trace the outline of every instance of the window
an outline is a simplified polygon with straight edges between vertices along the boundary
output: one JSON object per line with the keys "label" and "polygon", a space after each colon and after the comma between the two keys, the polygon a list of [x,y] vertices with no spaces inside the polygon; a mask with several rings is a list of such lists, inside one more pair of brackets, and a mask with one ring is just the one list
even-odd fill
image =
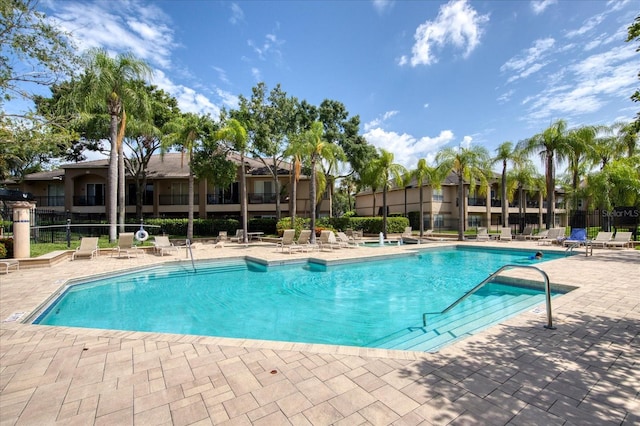
{"label": "window", "polygon": [[442,202],[443,200],[443,192],[442,188],[438,189],[433,189],[432,192],[432,200]]}
{"label": "window", "polygon": [[64,185],[58,184],[49,184],[47,194],[48,192],[47,206],[64,206]]}
{"label": "window", "polygon": [[434,228],[444,228],[444,216],[440,214],[435,214],[434,217]]}
{"label": "window", "polygon": [[469,227],[475,227],[482,226],[482,216],[474,215],[469,215],[467,221],[468,228]]}
{"label": "window", "polygon": [[105,189],[103,184],[87,184],[86,188],[87,198],[87,205],[92,206],[99,206],[105,204],[105,194],[104,189]]}

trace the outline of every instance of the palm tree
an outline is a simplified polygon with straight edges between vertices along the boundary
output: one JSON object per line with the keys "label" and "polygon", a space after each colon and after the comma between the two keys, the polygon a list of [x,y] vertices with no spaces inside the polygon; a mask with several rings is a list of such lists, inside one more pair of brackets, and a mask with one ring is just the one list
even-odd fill
{"label": "palm tree", "polygon": [[546,228],[548,229],[555,226],[555,159],[561,161],[566,158],[569,147],[566,131],[567,127],[565,120],[558,120],[542,132],[522,142],[519,147],[526,154],[537,152],[543,160],[545,165],[545,171],[547,207],[547,219]]}
{"label": "palm tree", "polygon": [[509,161],[516,164],[522,160],[522,156],[520,151],[514,147],[513,142],[507,141],[500,144],[496,150],[496,155],[492,160],[492,164],[501,163],[502,167],[501,178],[501,193],[502,215],[502,227],[509,227],[508,198],[507,193],[508,188],[507,179],[508,174],[507,170]]}
{"label": "palm tree", "polygon": [[291,135],[289,138],[289,144],[285,150],[284,155],[291,158],[291,197],[290,208],[291,226],[294,227],[297,213],[297,186],[301,176],[302,170],[302,164],[305,148],[303,139],[298,135]]}
{"label": "palm tree", "polygon": [[193,154],[198,145],[206,136],[210,124],[210,120],[208,116],[201,116],[191,113],[187,113],[166,124],[164,129],[167,134],[164,138],[162,145],[162,155],[171,146],[177,147],[182,153],[183,160],[186,153],[189,168],[188,185],[188,214],[187,239],[191,241],[193,237],[194,203],[194,184],[195,178],[191,164],[193,158]]}
{"label": "palm tree", "polygon": [[458,204],[459,212],[458,237],[459,241],[464,241],[465,223],[465,208],[464,185],[465,181],[469,182],[469,192],[474,194],[477,184],[480,188],[480,193],[485,193],[488,187],[489,165],[489,155],[486,149],[480,146],[473,146],[468,148],[458,147],[460,148],[446,148],[436,154],[436,161],[439,166],[448,171],[453,171],[458,178]]}
{"label": "palm tree", "polygon": [[[448,173],[448,169],[445,173],[442,168],[429,166],[425,159],[420,159],[417,164],[416,169],[410,172],[410,176],[415,179],[419,189],[419,199],[420,207],[419,205],[420,224],[419,229],[421,239],[424,235],[424,198],[423,194],[424,186],[427,182],[431,185],[432,189],[440,189],[443,181]],[[432,228],[433,217],[430,214],[430,228]]]}
{"label": "palm tree", "polygon": [[331,161],[343,152],[340,147],[325,140],[323,134],[323,127],[322,123],[317,121],[312,123],[311,128],[302,135],[301,143],[303,144],[302,150],[309,161],[311,166],[310,189],[310,200],[312,204],[311,213],[310,229],[312,230],[311,237],[311,242],[315,244],[315,233],[316,213],[315,204],[318,198],[316,194],[318,177],[317,174],[318,165],[321,160]]}
{"label": "palm tree", "polygon": [[584,126],[571,130],[568,134],[568,149],[567,154],[569,171],[571,178],[572,209],[577,209],[578,190],[578,186],[582,177],[588,172],[587,167],[587,159],[593,157],[595,142],[598,132],[598,128],[594,126]]}
{"label": "palm tree", "polygon": [[530,192],[535,185],[534,180],[537,178],[538,174],[534,165],[528,158],[522,158],[508,174],[508,180],[515,182],[517,193],[518,191],[518,211],[520,232],[522,232],[525,222],[526,203],[525,196],[525,188],[530,188]]}
{"label": "palm tree", "polygon": [[407,174],[407,170],[400,164],[393,163],[394,157],[393,153],[379,147],[379,157],[374,162],[374,170],[376,170],[382,183],[383,195],[383,233],[386,239],[387,233],[387,193],[393,181],[397,186],[402,186],[403,182],[403,177]]}
{"label": "palm tree", "polygon": [[216,139],[221,140],[225,140],[231,142],[234,150],[240,153],[240,181],[241,211],[243,235],[243,242],[247,244],[248,240],[247,234],[248,230],[248,213],[247,198],[246,183],[245,154],[248,144],[248,132],[242,123],[238,119],[231,118],[226,121],[226,125],[216,132]]}
{"label": "palm tree", "polygon": [[124,117],[125,105],[132,104],[137,104],[136,110],[139,110],[140,100],[140,92],[132,89],[132,82],[151,76],[151,69],[147,63],[138,59],[131,54],[121,54],[114,58],[110,57],[105,50],[97,49],[89,52],[87,59],[87,66],[79,84],[75,86],[74,98],[79,104],[82,111],[92,113],[97,110],[106,110],[110,117],[109,131],[110,153],[108,175],[108,187],[109,193],[107,210],[109,222],[109,240],[115,243],[117,236],[118,166],[119,162],[118,145],[118,135],[119,123]]}
{"label": "palm tree", "polygon": [[383,186],[383,178],[379,172],[377,168],[377,156],[373,161],[369,162],[364,168],[360,177],[360,183],[363,187],[367,187],[371,188],[372,194],[372,217],[377,216],[376,207],[376,192],[379,188]]}

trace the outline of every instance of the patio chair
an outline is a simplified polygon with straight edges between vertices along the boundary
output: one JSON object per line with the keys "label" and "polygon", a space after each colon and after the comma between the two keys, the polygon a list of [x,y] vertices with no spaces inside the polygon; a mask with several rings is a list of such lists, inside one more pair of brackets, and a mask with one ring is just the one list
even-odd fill
{"label": "patio chair", "polygon": [[610,241],[605,242],[605,247],[618,247],[625,248],[629,246],[631,241],[632,232],[622,231],[617,231],[613,237]]}
{"label": "patio chair", "polygon": [[522,232],[523,233],[518,234],[516,237],[517,240],[525,240],[532,235],[533,230],[533,226],[531,225],[526,225]]}
{"label": "patio chair", "polygon": [[174,252],[178,254],[179,250],[174,244],[170,242],[169,237],[165,236],[154,236],[154,251],[164,257],[165,252]]}
{"label": "patio chair", "polygon": [[342,247],[351,248],[355,248],[359,247],[358,243],[354,240],[353,239],[348,237],[344,232],[336,232],[336,237],[338,242],[341,246]]}
{"label": "patio chair", "polygon": [[316,244],[310,242],[311,230],[303,229],[300,233],[298,237],[289,247],[289,251],[290,253],[295,250],[300,250],[304,252],[311,251],[320,247]]}
{"label": "patio chair", "polygon": [[10,268],[15,268],[15,270],[19,270],[19,261],[16,259],[0,259],[0,267],[4,269],[4,274],[8,274],[10,270]]}
{"label": "patio chair", "polygon": [[[295,234],[295,229],[286,229],[283,231],[283,235],[277,245],[281,250],[283,253],[286,246],[288,248],[291,246],[296,242],[294,242]],[[290,248],[289,251],[291,252]]]}
{"label": "patio chair", "polygon": [[134,240],[135,233],[131,232],[132,233],[123,233],[119,234],[117,247],[114,248],[111,254],[111,256],[117,255],[118,258],[123,257],[129,258],[133,255],[137,257],[138,251],[137,247],[133,244]]}
{"label": "patio chair", "polygon": [[511,228],[509,227],[502,227],[501,230],[501,232],[499,236],[499,241],[512,241],[513,237],[512,238]]}
{"label": "patio chair", "polygon": [[229,238],[229,241],[233,242],[242,243],[244,240],[243,230],[241,229],[237,229],[236,231],[236,235],[233,237]]}
{"label": "patio chair", "polygon": [[227,231],[219,231],[219,233],[213,248],[223,248],[226,241],[228,241],[228,236]]}
{"label": "patio chair", "polygon": [[98,256],[99,254],[98,242],[99,238],[97,237],[82,237],[80,245],[72,255],[72,259],[70,260],[75,260],[77,258],[83,258],[83,257],[91,259]]}
{"label": "patio chair", "polygon": [[337,241],[334,232],[329,230],[323,230],[320,235],[319,244],[320,250],[324,250],[326,248],[332,250],[335,248],[340,248],[341,246]]}
{"label": "patio chair", "polygon": [[538,245],[549,245],[562,242],[564,239],[565,227],[561,227],[559,228],[553,228],[549,229],[547,236],[538,240]]}
{"label": "patio chair", "polygon": [[604,248],[606,243],[610,241],[611,240],[613,236],[613,232],[603,231],[599,231],[595,238],[589,241],[589,244],[593,247],[600,247]]}
{"label": "patio chair", "polygon": [[585,228],[572,228],[570,236],[562,241],[563,246],[579,246],[583,245],[587,243],[587,237]]}
{"label": "patio chair", "polygon": [[545,229],[536,234],[532,234],[528,239],[535,240],[541,240],[539,239],[547,238],[549,231],[548,229]]}
{"label": "patio chair", "polygon": [[477,230],[476,241],[483,242],[489,241],[490,239],[487,228],[485,227],[478,227]]}

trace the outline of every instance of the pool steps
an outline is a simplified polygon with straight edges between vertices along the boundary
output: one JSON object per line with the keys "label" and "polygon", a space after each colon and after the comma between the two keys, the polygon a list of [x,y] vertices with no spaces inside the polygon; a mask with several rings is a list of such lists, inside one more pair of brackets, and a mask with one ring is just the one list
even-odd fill
{"label": "pool steps", "polygon": [[509,295],[502,292],[499,296],[472,297],[450,312],[443,315],[430,315],[426,327],[422,327],[421,318],[417,318],[416,326],[404,329],[371,343],[367,346],[390,349],[420,351],[430,352],[455,341],[466,337],[493,324],[544,302],[544,292],[533,298],[531,294]]}

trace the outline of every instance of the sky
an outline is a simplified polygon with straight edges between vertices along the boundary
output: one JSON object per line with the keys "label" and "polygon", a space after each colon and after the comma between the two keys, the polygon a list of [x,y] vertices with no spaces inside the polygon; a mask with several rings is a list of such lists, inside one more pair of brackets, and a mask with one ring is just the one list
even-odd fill
{"label": "sky", "polygon": [[393,153],[395,162],[412,169],[421,157],[431,162],[442,147],[482,145],[493,155],[497,146],[506,141],[516,143],[540,132],[559,119],[565,119],[570,127],[631,121],[639,108],[629,98],[639,85],[640,57],[635,42],[626,42],[627,30],[640,11],[638,0],[400,1],[385,0],[331,1],[209,1],[205,0],[107,1],[41,0],[39,8],[72,36],[80,51],[99,46],[112,53],[130,52],[149,63],[154,71],[151,82],[176,98],[183,112],[210,113],[216,118],[221,108],[236,109],[239,95],[250,97],[253,86],[264,81],[269,91],[278,84],[290,96],[318,105],[326,98],[344,103],[351,116],[360,116],[361,133],[369,143]]}

